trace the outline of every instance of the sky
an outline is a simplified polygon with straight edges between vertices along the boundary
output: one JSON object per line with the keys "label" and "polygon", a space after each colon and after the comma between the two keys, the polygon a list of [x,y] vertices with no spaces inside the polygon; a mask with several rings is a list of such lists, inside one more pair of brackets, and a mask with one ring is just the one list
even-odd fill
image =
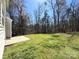
{"label": "sky", "polygon": [[27,13],[32,17],[33,20],[34,18],[34,12],[37,8],[39,3],[40,4],[42,4],[47,0],[26,0],[24,1],[25,3],[24,2]]}
{"label": "sky", "polygon": [[[37,8],[38,4],[41,4],[45,2],[46,1],[48,0],[25,0],[25,4],[27,9],[27,11],[31,12],[35,10]],[[69,2],[70,4],[71,0],[66,0],[68,4]]]}
{"label": "sky", "polygon": [[31,12],[32,11],[36,9],[39,3],[40,4],[41,4],[45,2],[47,0],[25,0],[25,3],[27,10]]}
{"label": "sky", "polygon": [[[24,0],[25,7],[28,14],[34,19],[34,10],[36,10],[38,6],[38,4],[42,4],[46,1],[48,0]],[[69,5],[71,2],[71,0],[66,0],[67,4]],[[77,0],[77,1],[78,1],[79,0]]]}

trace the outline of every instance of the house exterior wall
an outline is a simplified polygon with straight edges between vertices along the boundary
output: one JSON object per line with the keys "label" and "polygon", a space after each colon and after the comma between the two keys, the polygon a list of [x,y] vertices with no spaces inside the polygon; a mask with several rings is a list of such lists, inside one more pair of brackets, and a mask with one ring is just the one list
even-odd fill
{"label": "house exterior wall", "polygon": [[[3,52],[4,52],[5,39],[6,39],[6,35],[10,34],[9,36],[11,37],[11,25],[10,24],[11,24],[9,21],[12,20],[10,18],[6,16],[7,12],[6,10],[8,8],[9,5],[9,0],[0,0],[0,21],[1,23],[0,23],[0,59],[2,59],[3,56]],[[7,25],[6,24],[9,24],[10,26],[6,27]],[[1,8],[1,5],[2,5],[2,8]],[[10,24],[9,24],[10,23]]]}
{"label": "house exterior wall", "polygon": [[[7,14],[6,14],[7,16],[5,18],[6,21],[5,21],[6,38],[11,38],[12,37],[12,19],[10,19],[8,12],[6,11]],[[9,8],[9,2],[10,0],[5,0],[6,1],[6,10]],[[8,14],[8,15],[7,14]]]}
{"label": "house exterior wall", "polygon": [[4,17],[3,17],[5,20],[5,28],[6,38],[8,38],[12,37],[12,21],[9,16],[10,15],[6,15],[8,14],[7,10],[9,7],[9,1],[11,0],[3,0],[3,3],[2,1],[4,8],[3,6],[3,11]]}
{"label": "house exterior wall", "polygon": [[2,20],[3,22],[4,18],[3,16],[4,16],[6,11],[6,7],[4,1],[5,0],[0,0],[0,59],[2,59],[4,50],[5,40],[5,25],[3,25]]}
{"label": "house exterior wall", "polygon": [[8,17],[6,17],[5,27],[6,33],[6,38],[11,38],[12,36],[12,20]]}
{"label": "house exterior wall", "polygon": [[4,48],[5,42],[5,31],[4,26],[3,28],[0,24],[0,59],[4,58],[3,57]]}

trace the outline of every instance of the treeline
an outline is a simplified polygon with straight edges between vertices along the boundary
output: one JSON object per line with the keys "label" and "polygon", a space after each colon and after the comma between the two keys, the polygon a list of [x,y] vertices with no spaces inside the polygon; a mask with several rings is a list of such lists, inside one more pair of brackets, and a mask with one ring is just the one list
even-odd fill
{"label": "treeline", "polygon": [[[24,0],[19,0],[18,4],[16,3],[13,4],[13,2],[10,4],[10,9],[8,10],[11,18],[13,19],[13,35],[18,35],[18,34],[20,35],[34,33],[52,33],[65,32],[63,33],[70,32],[78,32],[79,30],[79,3],[78,5],[77,0],[71,0],[71,1],[68,5],[66,1],[67,0],[49,0],[43,4],[37,6],[39,7],[34,11],[34,20],[31,19],[31,15],[30,17],[29,14],[24,12],[26,10],[24,10],[22,2]],[[17,12],[13,13],[12,12],[16,11]],[[17,17],[15,16],[13,15],[17,15]],[[14,6],[14,10],[13,8]],[[13,1],[15,2],[14,0]]]}

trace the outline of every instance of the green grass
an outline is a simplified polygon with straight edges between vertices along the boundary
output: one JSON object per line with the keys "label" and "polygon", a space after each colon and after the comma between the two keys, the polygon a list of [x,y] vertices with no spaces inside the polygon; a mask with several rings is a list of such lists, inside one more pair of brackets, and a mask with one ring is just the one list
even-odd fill
{"label": "green grass", "polygon": [[30,34],[32,35],[27,35],[24,37],[29,37],[30,39],[30,40],[25,42],[16,44],[9,46],[5,47],[5,50],[3,59],[79,59],[79,35],[77,34],[78,35],[75,34],[72,38],[71,35],[67,34]]}

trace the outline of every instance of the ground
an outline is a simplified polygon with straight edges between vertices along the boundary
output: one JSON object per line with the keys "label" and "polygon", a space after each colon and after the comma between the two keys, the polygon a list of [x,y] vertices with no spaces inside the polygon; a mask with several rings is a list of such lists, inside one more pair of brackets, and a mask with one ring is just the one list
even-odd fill
{"label": "ground", "polygon": [[11,45],[17,43],[23,42],[29,40],[30,40],[30,39],[24,36],[16,36],[18,37],[13,37],[5,40],[5,44],[6,46]]}
{"label": "ground", "polygon": [[24,36],[30,38],[30,40],[25,42],[20,43],[5,47],[5,50],[3,59],[79,59],[79,34],[76,34],[76,33],[72,35],[73,34],[64,34],[60,33],[62,34],[58,33],[60,34],[36,34],[26,35]]}

